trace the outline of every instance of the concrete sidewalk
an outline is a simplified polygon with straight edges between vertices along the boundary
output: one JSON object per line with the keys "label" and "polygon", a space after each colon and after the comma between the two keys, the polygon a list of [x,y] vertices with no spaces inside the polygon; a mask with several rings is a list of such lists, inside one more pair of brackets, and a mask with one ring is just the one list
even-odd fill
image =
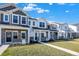
{"label": "concrete sidewalk", "polygon": [[65,52],[69,53],[76,56],[79,56],[79,53],[68,49],[64,48],[54,45],[48,44],[49,43],[40,42],[40,43],[45,45],[48,46],[52,47]]}
{"label": "concrete sidewalk", "polygon": [[8,45],[3,45],[1,46],[0,47],[0,55],[10,46]]}

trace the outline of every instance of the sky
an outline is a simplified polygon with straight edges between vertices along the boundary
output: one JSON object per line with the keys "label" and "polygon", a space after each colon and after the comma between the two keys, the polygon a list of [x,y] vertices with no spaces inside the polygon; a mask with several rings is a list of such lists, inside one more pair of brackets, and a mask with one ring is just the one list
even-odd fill
{"label": "sky", "polygon": [[36,18],[40,18],[38,17],[42,18],[45,18],[49,21],[57,22],[64,23],[74,24],[75,23],[79,23],[79,3],[16,3],[17,6],[21,8],[26,12],[27,12],[29,16]]}

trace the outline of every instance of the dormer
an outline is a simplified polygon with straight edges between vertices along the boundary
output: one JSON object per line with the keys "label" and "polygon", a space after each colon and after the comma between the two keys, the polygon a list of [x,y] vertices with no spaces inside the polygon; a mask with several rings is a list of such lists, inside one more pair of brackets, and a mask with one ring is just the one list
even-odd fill
{"label": "dormer", "polygon": [[37,18],[38,22],[38,27],[41,28],[47,28],[47,20],[43,18]]}
{"label": "dormer", "polygon": [[48,24],[48,28],[51,30],[57,30],[57,24],[52,22]]}
{"label": "dormer", "polygon": [[32,27],[37,27],[38,23],[37,25],[37,19],[30,17],[29,18],[29,26]]}

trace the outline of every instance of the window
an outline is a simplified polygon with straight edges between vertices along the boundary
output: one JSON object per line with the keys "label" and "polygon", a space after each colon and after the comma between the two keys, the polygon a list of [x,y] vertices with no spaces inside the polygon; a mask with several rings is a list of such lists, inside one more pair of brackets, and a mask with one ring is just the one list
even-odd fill
{"label": "window", "polygon": [[40,22],[39,26],[41,27],[45,27],[45,23],[44,22]]}
{"label": "window", "polygon": [[29,21],[29,25],[31,25],[31,21]]}
{"label": "window", "polygon": [[48,32],[46,32],[46,37],[48,37]]}
{"label": "window", "polygon": [[21,35],[21,39],[26,39],[26,32],[25,31],[23,32],[22,30]]}
{"label": "window", "polygon": [[17,32],[13,32],[13,39],[18,39],[18,37]]}
{"label": "window", "polygon": [[33,21],[33,25],[35,26],[35,21]]}
{"label": "window", "polygon": [[5,39],[6,37],[6,42],[11,42],[12,37],[11,39],[12,33],[13,32],[8,32],[10,31],[4,33],[6,33]]}
{"label": "window", "polygon": [[41,37],[44,37],[44,33],[41,33]]}
{"label": "window", "polygon": [[26,17],[22,17],[21,22],[22,25],[26,25]]}
{"label": "window", "polygon": [[22,33],[22,39],[25,39],[25,33]]}
{"label": "window", "polygon": [[13,24],[19,24],[19,16],[17,15],[13,15],[13,19],[12,20]]}
{"label": "window", "polygon": [[35,37],[37,37],[37,33],[35,33]]}
{"label": "window", "polygon": [[5,13],[3,21],[5,22],[9,22],[9,16],[10,15],[6,14]]}

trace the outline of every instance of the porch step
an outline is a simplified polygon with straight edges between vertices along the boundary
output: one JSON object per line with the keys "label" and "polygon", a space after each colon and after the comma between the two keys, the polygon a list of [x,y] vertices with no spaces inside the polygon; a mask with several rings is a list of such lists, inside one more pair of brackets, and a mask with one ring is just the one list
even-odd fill
{"label": "porch step", "polygon": [[0,46],[0,56],[9,46],[9,44],[5,45]]}

